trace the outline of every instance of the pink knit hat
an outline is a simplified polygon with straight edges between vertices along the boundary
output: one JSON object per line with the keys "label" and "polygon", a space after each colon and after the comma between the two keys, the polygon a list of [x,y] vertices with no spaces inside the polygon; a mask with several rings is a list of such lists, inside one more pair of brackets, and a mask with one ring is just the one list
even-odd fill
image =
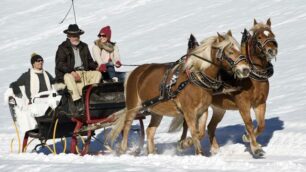
{"label": "pink knit hat", "polygon": [[107,38],[110,42],[111,38],[111,30],[110,26],[106,26],[102,28],[99,33],[98,36],[99,37],[102,35],[106,35]]}

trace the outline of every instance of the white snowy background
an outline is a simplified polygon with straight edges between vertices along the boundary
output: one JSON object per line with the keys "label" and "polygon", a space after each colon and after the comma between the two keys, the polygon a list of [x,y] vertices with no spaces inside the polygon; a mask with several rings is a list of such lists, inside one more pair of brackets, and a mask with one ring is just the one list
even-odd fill
{"label": "white snowy background", "polygon": [[[191,32],[200,40],[220,32],[225,32],[231,28],[235,38],[240,42],[241,34],[244,28],[250,28],[253,24],[253,17],[260,21],[266,21],[270,16],[272,21],[272,27],[279,45],[279,53],[275,65],[275,73],[270,80],[270,91],[266,116],[266,130],[258,139],[266,153],[265,159],[253,159],[241,140],[241,136],[244,131],[244,126],[238,112],[227,112],[217,131],[221,147],[220,153],[215,156],[193,156],[193,149],[178,154],[175,149],[175,143],[179,139],[181,132],[169,134],[167,130],[171,118],[165,118],[157,132],[155,139],[159,150],[157,155],[143,155],[135,157],[130,155],[117,156],[113,155],[102,156],[62,154],[56,155],[40,153],[28,153],[20,154],[16,153],[16,143],[14,153],[10,153],[10,140],[16,135],[8,108],[0,98],[0,171],[55,171],[114,171],[251,171],[306,171],[306,59],[306,2],[302,0],[191,0],[75,0],[78,24],[86,33],[80,38],[91,46],[101,26],[110,25],[113,32],[112,39],[119,44],[123,64],[161,63],[177,60],[186,50],[188,37]],[[10,83],[15,80],[30,67],[30,54],[35,51],[43,56],[45,60],[45,69],[54,74],[56,47],[66,38],[62,31],[70,24],[74,22],[72,12],[63,24],[58,24],[62,19],[70,6],[71,0],[0,0],[0,7],[0,81],[0,96],[4,93]],[[201,142],[208,155],[209,145],[207,137]],[[99,144],[95,142],[92,149],[100,149]],[[134,68],[127,67],[120,70],[128,71]],[[102,135],[98,131],[97,136],[101,139]],[[148,118],[144,124],[148,124]]]}

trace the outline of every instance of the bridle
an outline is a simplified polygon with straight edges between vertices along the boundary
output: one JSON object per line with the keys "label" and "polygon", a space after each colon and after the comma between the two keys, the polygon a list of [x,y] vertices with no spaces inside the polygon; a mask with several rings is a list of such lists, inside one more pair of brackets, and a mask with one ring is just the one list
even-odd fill
{"label": "bridle", "polygon": [[273,34],[270,29],[264,28],[262,29],[261,29],[255,32],[254,33],[251,39],[251,41],[254,49],[255,51],[257,47],[259,49],[259,53],[261,58],[265,58],[266,56],[264,52],[264,47],[270,42],[274,43],[277,47],[278,45],[278,44],[274,36],[268,38],[263,41],[258,40],[257,37],[260,32],[268,31],[268,32]]}
{"label": "bridle", "polygon": [[[245,56],[241,55],[235,60],[235,61],[230,58],[229,57],[225,55],[224,50],[225,49],[220,49],[218,48],[217,54],[217,58],[220,62],[221,61],[224,59],[229,65],[232,72],[240,62],[244,60],[247,61],[247,58]],[[214,65],[219,68],[221,68],[227,71],[228,71],[228,70],[224,68],[224,67],[219,64],[215,63],[212,61],[206,59],[198,55],[194,54],[189,54],[196,57],[201,60],[205,61]]]}
{"label": "bridle", "polygon": [[251,58],[251,48],[254,48],[254,53],[258,54],[255,52],[257,47],[259,50],[258,56],[263,60],[266,60],[266,55],[264,52],[265,49],[263,48],[265,47],[267,43],[272,42],[277,46],[277,42],[274,37],[270,38],[265,39],[267,40],[261,41],[257,39],[257,35],[261,32],[267,31],[271,34],[271,30],[264,28],[265,29],[261,29],[255,32],[254,33],[248,41],[247,39],[247,54],[248,58],[247,58],[250,64],[251,70],[250,74],[250,78],[261,81],[267,80],[269,78],[273,75],[274,71],[272,63],[268,61],[268,62],[267,66],[263,69],[260,69],[255,66],[263,66],[253,62]]}
{"label": "bridle", "polygon": [[[229,57],[225,55],[224,50],[220,49],[217,50],[222,52],[221,56],[217,56],[218,61],[219,60],[223,60],[224,58],[225,62],[227,62],[229,64],[230,68],[232,71],[236,68],[237,64],[238,64],[242,61],[246,61],[247,63],[247,59],[244,55],[240,55],[236,60],[235,58],[235,61],[230,58]],[[221,52],[217,52],[218,55]]]}

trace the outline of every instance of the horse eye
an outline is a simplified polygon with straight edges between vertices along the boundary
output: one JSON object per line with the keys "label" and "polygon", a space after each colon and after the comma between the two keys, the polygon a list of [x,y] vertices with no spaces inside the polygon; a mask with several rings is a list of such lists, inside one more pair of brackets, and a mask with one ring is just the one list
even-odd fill
{"label": "horse eye", "polygon": [[229,53],[229,55],[233,55],[234,54],[231,50]]}

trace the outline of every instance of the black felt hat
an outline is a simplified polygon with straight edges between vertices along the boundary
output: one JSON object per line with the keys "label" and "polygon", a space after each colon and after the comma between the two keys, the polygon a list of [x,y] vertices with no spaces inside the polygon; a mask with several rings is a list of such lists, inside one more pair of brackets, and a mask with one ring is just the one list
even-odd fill
{"label": "black felt hat", "polygon": [[65,34],[81,35],[84,34],[84,31],[80,29],[79,28],[77,24],[71,24],[67,27],[69,28],[63,31]]}

